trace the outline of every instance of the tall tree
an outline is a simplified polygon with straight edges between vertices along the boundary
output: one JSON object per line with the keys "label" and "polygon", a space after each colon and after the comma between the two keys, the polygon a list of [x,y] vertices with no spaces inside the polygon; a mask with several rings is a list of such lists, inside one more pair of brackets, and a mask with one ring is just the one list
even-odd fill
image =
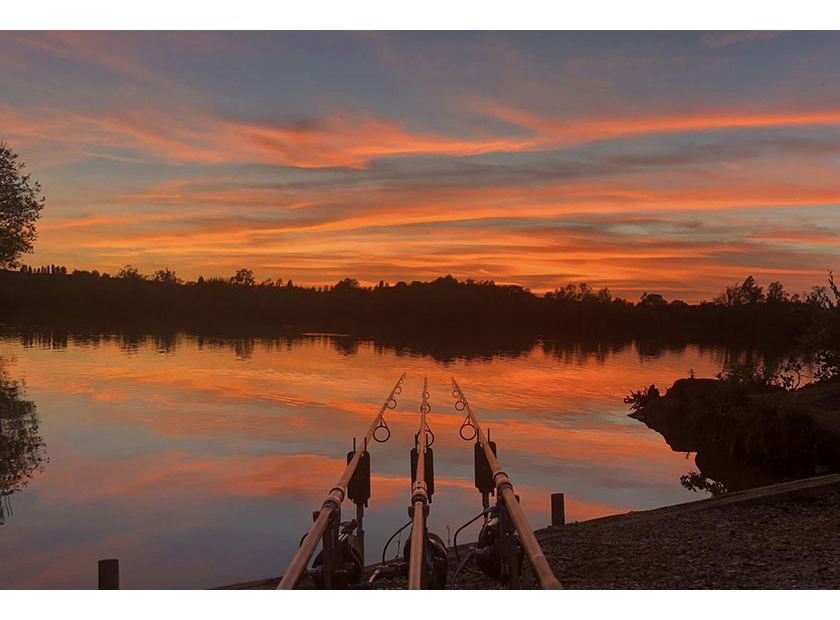
{"label": "tall tree", "polygon": [[0,267],[17,267],[20,254],[32,251],[34,242],[37,237],[35,224],[45,203],[45,198],[39,196],[41,188],[39,184],[31,179],[31,175],[23,173],[24,163],[18,160],[19,155],[9,148],[5,142],[0,142]]}
{"label": "tall tree", "polygon": [[242,269],[237,270],[236,274],[230,279],[231,283],[241,285],[245,285],[252,286],[256,284],[256,283],[253,271],[249,269],[242,268]]}

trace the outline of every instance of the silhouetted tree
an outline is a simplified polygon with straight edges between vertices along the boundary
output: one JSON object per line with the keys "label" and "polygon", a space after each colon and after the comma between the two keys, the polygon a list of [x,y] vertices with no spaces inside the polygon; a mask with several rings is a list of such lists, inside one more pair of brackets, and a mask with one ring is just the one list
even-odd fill
{"label": "silhouetted tree", "polygon": [[741,295],[742,299],[745,304],[753,304],[758,303],[764,300],[763,288],[756,285],[754,278],[750,275],[745,280],[741,286]]}
{"label": "silhouetted tree", "polygon": [[[561,289],[556,289],[551,293],[546,294],[547,298],[565,301],[593,301],[604,300],[608,301],[612,297],[609,293],[608,289],[604,289],[596,295],[590,285],[586,283],[575,284],[570,283]],[[471,283],[468,279],[467,284]]]}
{"label": "silhouetted tree", "polygon": [[256,283],[253,271],[249,269],[243,269],[238,269],[235,275],[231,278],[231,282],[238,285],[243,285],[252,286]]}
{"label": "silhouetted tree", "polygon": [[740,286],[737,282],[734,286],[728,287],[719,295],[715,299],[716,303],[730,307],[734,306],[755,304],[764,300],[763,288],[756,285],[753,275],[749,275]]}
{"label": "silhouetted tree", "polygon": [[337,283],[333,289],[338,291],[346,289],[354,289],[359,288],[359,284],[358,280],[350,278],[345,278]]}
{"label": "silhouetted tree", "polygon": [[612,300],[612,295],[608,288],[604,287],[597,292],[596,299],[599,303],[610,303]]}
{"label": "silhouetted tree", "polygon": [[117,273],[116,277],[118,278],[132,280],[141,280],[145,279],[143,275],[139,272],[138,268],[132,265],[127,264]]}
{"label": "silhouetted tree", "polygon": [[657,293],[651,293],[643,292],[639,302],[639,306],[644,307],[652,307],[663,306],[667,305],[667,303],[663,296]]}
{"label": "silhouetted tree", "polygon": [[180,283],[183,281],[181,279],[176,277],[175,271],[170,270],[167,268],[155,271],[152,275],[152,281],[156,282],[169,283]]}
{"label": "silhouetted tree", "polygon": [[785,291],[783,286],[779,281],[774,281],[769,284],[766,297],[766,301],[770,303],[780,303],[788,300],[789,296]]}
{"label": "silhouetted tree", "polygon": [[35,224],[45,204],[45,198],[39,196],[41,188],[39,184],[31,179],[31,175],[23,173],[24,163],[18,160],[18,154],[11,150],[5,142],[0,142],[0,267],[17,267],[20,254],[31,252],[37,235]]}
{"label": "silhouetted tree", "polygon": [[820,286],[815,287],[807,297],[807,303],[819,309],[812,326],[803,339],[806,350],[811,351],[813,355],[812,361],[816,368],[817,377],[825,380],[840,377],[840,292],[833,278],[833,273],[829,271],[829,287]]}

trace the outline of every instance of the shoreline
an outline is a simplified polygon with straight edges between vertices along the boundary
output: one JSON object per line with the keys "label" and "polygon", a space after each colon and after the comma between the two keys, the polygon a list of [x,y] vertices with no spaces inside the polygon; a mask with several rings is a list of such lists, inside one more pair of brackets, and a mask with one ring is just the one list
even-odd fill
{"label": "shoreline", "polygon": [[[840,589],[840,538],[837,533],[840,522],[840,473],[775,484],[645,511],[636,511],[539,529],[535,533],[557,577],[568,589]],[[459,589],[501,589],[499,584],[481,575],[463,571],[458,580]],[[281,577],[218,586],[212,589],[275,589]],[[520,589],[535,589],[537,585],[526,560],[522,568]],[[401,588],[403,580],[383,580],[382,587]],[[454,549],[450,548],[450,578],[454,565]],[[364,571],[368,574],[378,565],[370,565]],[[460,552],[468,548],[469,544],[459,545]]]}

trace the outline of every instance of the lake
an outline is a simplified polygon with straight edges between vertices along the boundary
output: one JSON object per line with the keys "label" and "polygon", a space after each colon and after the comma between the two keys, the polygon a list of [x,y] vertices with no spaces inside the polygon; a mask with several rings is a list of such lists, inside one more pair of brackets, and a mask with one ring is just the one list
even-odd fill
{"label": "lake", "polygon": [[[362,437],[402,371],[408,372],[397,407],[385,415],[392,434],[389,442],[371,446],[372,495],[366,515],[367,563],[380,557],[387,537],[408,520],[410,449],[418,426],[422,381],[428,376],[431,410],[427,421],[434,432],[436,490],[431,507],[430,529],[444,539],[481,510],[480,496],[473,485],[473,448],[458,433],[464,415],[454,409],[449,378],[455,375],[483,426],[490,428],[500,461],[512,480],[534,529],[549,525],[550,493],[565,492],[567,522],[703,498],[681,486],[679,477],[695,467],[693,455],[673,452],[659,434],[630,418],[622,397],[653,382],[663,390],[692,369],[697,377],[711,377],[738,354],[719,348],[680,347],[651,350],[635,344],[610,346],[542,342],[521,350],[463,358],[451,353],[459,345],[450,343],[445,356],[397,350],[343,336],[316,334],[290,338],[230,339],[178,334],[165,337],[102,335],[92,337],[10,336],[0,337],[0,356],[6,386],[19,384],[22,400],[34,403],[43,462],[23,489],[13,478],[6,490],[20,488],[3,499],[3,524],[0,528],[0,588],[96,588],[98,559],[120,558],[122,588],[204,588],[281,575],[326,494],[343,470],[354,437]],[[353,503],[344,503],[343,518],[355,516]],[[458,541],[474,540],[476,529],[470,529]]]}

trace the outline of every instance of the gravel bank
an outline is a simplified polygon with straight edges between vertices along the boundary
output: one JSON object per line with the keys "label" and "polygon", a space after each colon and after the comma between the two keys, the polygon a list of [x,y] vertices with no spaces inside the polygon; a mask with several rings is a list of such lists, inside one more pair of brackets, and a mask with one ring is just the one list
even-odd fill
{"label": "gravel bank", "polygon": [[[729,505],[701,511],[632,514],[541,530],[536,534],[558,578],[568,589],[838,589],[840,583],[840,489],[819,496],[762,505]],[[459,577],[459,586],[465,588],[498,587],[482,577]],[[522,588],[537,587],[528,567],[523,570]]]}

